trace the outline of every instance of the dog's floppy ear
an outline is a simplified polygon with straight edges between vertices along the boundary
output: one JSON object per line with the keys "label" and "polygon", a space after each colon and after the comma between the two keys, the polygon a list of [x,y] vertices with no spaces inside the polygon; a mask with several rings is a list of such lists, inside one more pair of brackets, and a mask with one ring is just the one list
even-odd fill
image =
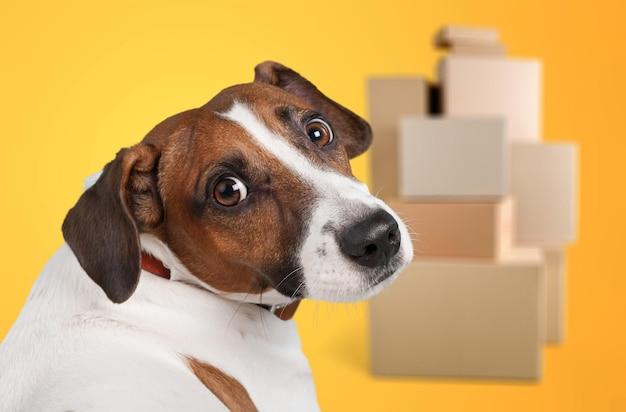
{"label": "dog's floppy ear", "polygon": [[139,280],[141,261],[141,251],[138,232],[155,230],[163,220],[164,211],[157,187],[157,177],[158,151],[153,146],[140,144],[131,148],[120,151],[114,160],[105,167],[102,174],[93,186],[83,193],[75,206],[68,212],[62,227],[64,238],[78,259],[79,263],[86,272],[104,291],[110,300],[116,303],[121,303],[127,300],[135,290]]}
{"label": "dog's floppy ear", "polygon": [[279,87],[305,101],[329,119],[342,142],[350,158],[354,158],[367,150],[372,142],[372,134],[370,125],[363,119],[351,111],[330,99],[322,93],[310,82],[294,71],[276,62],[267,61],[258,65],[255,69],[255,81],[265,83]]}

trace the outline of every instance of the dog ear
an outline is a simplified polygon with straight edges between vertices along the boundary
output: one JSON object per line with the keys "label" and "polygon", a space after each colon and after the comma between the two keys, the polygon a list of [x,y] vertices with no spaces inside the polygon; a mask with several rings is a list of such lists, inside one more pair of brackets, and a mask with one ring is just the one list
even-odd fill
{"label": "dog ear", "polygon": [[363,119],[351,111],[330,99],[322,93],[310,82],[294,71],[278,63],[269,61],[259,64],[255,69],[255,81],[277,86],[307,102],[330,120],[336,133],[340,138],[350,158],[354,158],[367,150],[371,144],[372,138],[371,126]]}
{"label": "dog ear", "polygon": [[93,186],[83,193],[75,206],[68,212],[62,227],[64,238],[76,256],[81,266],[87,273],[104,291],[110,300],[116,303],[123,303],[133,294],[139,281],[141,261],[141,250],[138,232],[155,230],[163,220],[164,212],[157,186],[157,176],[158,152],[154,147],[147,145],[137,145],[130,149],[123,149],[104,169],[102,174]]}

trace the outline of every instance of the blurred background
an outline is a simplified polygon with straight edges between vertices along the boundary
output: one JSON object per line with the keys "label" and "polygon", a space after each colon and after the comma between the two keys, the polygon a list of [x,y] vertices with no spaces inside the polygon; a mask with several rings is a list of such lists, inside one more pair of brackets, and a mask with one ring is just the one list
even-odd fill
{"label": "blurred background", "polygon": [[[625,1],[620,0],[567,2],[530,0],[505,2],[495,0],[418,2],[413,0],[361,1],[321,0],[311,3],[280,0],[271,2],[211,1],[111,1],[98,3],[60,0],[55,2],[27,1],[4,3],[0,15],[0,112],[3,158],[0,167],[1,206],[0,339],[15,320],[37,274],[62,242],[60,227],[65,214],[81,194],[83,178],[99,170],[121,148],[137,143],[151,127],[169,115],[201,105],[226,86],[251,81],[255,64],[268,59],[283,62],[314,82],[326,94],[367,118],[366,79],[373,75],[425,75],[434,80],[435,66],[442,54],[433,47],[433,35],[445,24],[496,27],[509,56],[539,58],[543,63],[543,135],[545,141],[573,141],[579,146],[579,209],[578,242],[568,247],[568,307],[567,340],[562,344],[545,348],[543,378],[535,382],[381,378],[370,374],[367,303],[332,305],[307,301],[295,317],[313,370],[322,411],[626,411],[626,331],[626,269],[622,248],[626,226],[624,184],[626,173],[623,103],[626,93]],[[370,183],[369,154],[353,161],[354,174]]]}

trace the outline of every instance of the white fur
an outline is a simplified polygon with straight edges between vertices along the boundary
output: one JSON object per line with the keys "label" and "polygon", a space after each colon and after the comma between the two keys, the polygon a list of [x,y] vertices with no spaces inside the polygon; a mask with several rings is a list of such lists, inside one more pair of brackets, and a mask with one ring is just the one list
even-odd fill
{"label": "white fur", "polygon": [[[310,160],[288,143],[287,139],[271,132],[245,104],[236,101],[223,116],[237,123],[247,131],[263,149],[271,153],[309,186],[314,187],[317,193],[317,202],[313,207],[313,217],[308,226],[309,231],[300,253],[300,261],[305,282],[304,286],[306,296],[311,299],[342,302],[361,300],[372,296],[392,282],[402,268],[412,259],[413,251],[408,230],[402,221],[385,203],[371,195],[365,185],[330,168],[322,169],[314,165]],[[338,225],[365,217],[378,209],[383,209],[392,215],[397,221],[401,236],[401,247],[396,259],[402,262],[395,274],[374,287],[368,284],[362,268],[347,259],[341,251],[334,235],[323,229],[329,221]],[[322,249],[326,252],[322,255],[317,252]]]}
{"label": "white fur", "polygon": [[[51,259],[36,282],[20,317],[0,347],[0,411],[162,411],[220,411],[226,409],[189,369],[181,357],[190,356],[213,365],[241,382],[260,411],[318,411],[315,391],[308,362],[302,353],[295,323],[282,321],[260,307],[223,299],[212,293],[184,283],[162,279],[143,271],[138,288],[129,300],[120,305],[112,304],[81,268],[68,246],[64,245]],[[172,277],[181,275],[173,267]]]}

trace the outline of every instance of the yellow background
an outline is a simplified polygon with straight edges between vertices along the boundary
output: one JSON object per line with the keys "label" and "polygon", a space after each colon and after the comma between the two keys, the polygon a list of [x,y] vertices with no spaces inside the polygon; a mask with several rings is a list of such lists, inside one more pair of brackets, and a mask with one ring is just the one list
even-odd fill
{"label": "yellow background", "polygon": [[[624,1],[482,0],[478,1],[416,0],[357,1],[323,0],[312,2],[282,1],[101,1],[5,1],[0,10],[0,135],[2,152],[0,164],[1,227],[0,246],[0,338],[15,319],[39,270],[62,242],[60,224],[80,193],[82,180],[111,159],[119,148],[136,143],[158,121],[182,110],[201,105],[225,86],[251,80],[253,65],[268,58],[284,62],[312,80],[327,94],[366,117],[366,76],[374,74],[424,74],[432,78],[439,53],[432,49],[431,35],[444,23],[497,26],[511,56],[540,57],[544,63],[544,135],[546,139],[576,141],[580,148],[580,212],[579,241],[568,249],[568,332],[566,344],[544,349],[544,378],[537,383],[390,379],[373,378],[368,372],[366,304],[338,305],[307,303],[296,317],[315,376],[322,410],[326,411],[626,411],[626,337],[625,326],[626,148],[624,102],[626,95],[626,5]],[[357,175],[367,180],[367,155],[353,162]]]}

